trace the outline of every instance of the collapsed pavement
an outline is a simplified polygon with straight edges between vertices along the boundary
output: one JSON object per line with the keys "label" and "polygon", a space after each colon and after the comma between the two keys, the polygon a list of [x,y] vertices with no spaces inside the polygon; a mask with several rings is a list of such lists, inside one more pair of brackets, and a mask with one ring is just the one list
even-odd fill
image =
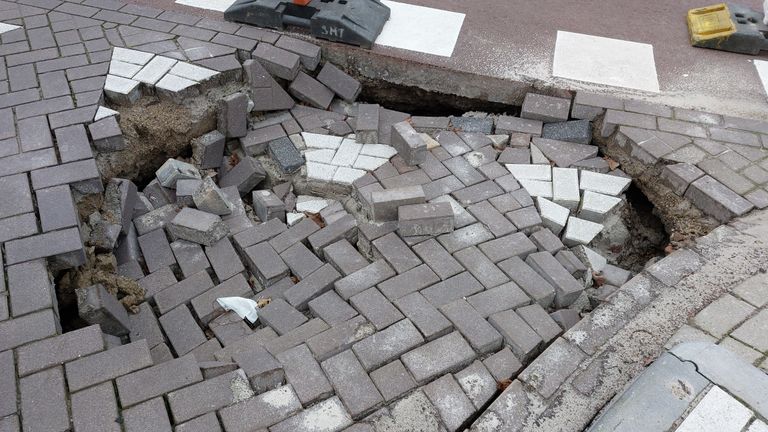
{"label": "collapsed pavement", "polygon": [[[262,33],[246,47],[247,61],[227,52],[227,70],[214,70],[212,61],[194,66],[172,50],[156,55],[137,49],[111,49],[100,82],[112,108],[95,105],[17,122],[22,152],[1,164],[21,207],[5,221],[12,231],[4,241],[9,296],[0,325],[2,360],[14,375],[2,381],[4,393],[19,395],[0,412],[5,424],[50,430],[74,428],[115,429],[119,411],[127,430],[199,429],[206,430],[294,430],[315,421],[329,431],[354,426],[379,430],[414,428],[457,430],[468,426],[498,395],[498,388],[526,386],[551,395],[551,384],[529,373],[513,378],[543,352],[554,352],[570,339],[568,350],[584,349],[577,340],[559,337],[574,326],[589,327],[580,314],[604,302],[615,302],[632,276],[589,247],[609,223],[617,225],[631,179],[591,141],[594,129],[599,137],[611,136],[643,164],[662,162],[667,187],[721,221],[747,212],[754,206],[718,180],[730,179],[710,160],[731,160],[738,146],[697,160],[681,158],[699,147],[693,138],[655,130],[661,119],[579,93],[574,100],[529,94],[519,117],[476,114],[459,117],[415,117],[377,105],[353,103],[360,89],[355,79],[320,59],[320,48],[299,40]],[[216,99],[217,128],[190,141],[191,156],[167,159],[141,187],[128,178],[101,179],[100,168],[137,144],[121,134],[121,107],[148,97],[176,104],[241,81],[240,89]],[[119,287],[97,283],[75,287],[79,318],[90,324],[60,335],[57,294],[49,273],[102,260],[113,262]],[[217,297],[251,297],[261,306],[256,327],[216,304]],[[710,116],[719,126],[699,126],[726,140],[760,135],[721,127],[758,125]],[[40,124],[46,120],[50,145],[37,151],[23,130]],[[758,205],[763,183],[751,180],[738,191]],[[42,381],[57,383],[43,405],[34,402]],[[756,173],[764,152],[753,146],[750,163],[739,168]],[[31,279],[44,295],[30,295],[20,285]],[[87,197],[103,193],[100,206],[89,205]],[[20,120],[28,106],[5,112]],[[649,271],[660,274],[663,260]],[[91,212],[80,218],[84,202]],[[125,29],[124,37],[142,34]]]}

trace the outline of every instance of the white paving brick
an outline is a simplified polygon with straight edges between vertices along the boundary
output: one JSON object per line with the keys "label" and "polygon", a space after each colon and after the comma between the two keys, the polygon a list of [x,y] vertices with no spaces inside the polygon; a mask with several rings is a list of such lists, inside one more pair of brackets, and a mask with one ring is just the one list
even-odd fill
{"label": "white paving brick", "polygon": [[192,64],[181,62],[177,62],[171,69],[169,73],[187,79],[198,82],[202,82],[218,74],[218,72]]}
{"label": "white paving brick", "polygon": [[585,170],[581,172],[580,189],[584,190],[588,190],[609,195],[617,196],[624,192],[628,188],[631,183],[631,179],[617,176],[592,172]]}
{"label": "white paving brick", "polygon": [[560,233],[567,223],[570,211],[566,208],[547,199],[541,197],[537,197],[536,200],[541,218],[544,225],[556,234]]}
{"label": "white paving brick", "polygon": [[20,26],[13,25],[0,22],[0,34],[2,34],[20,28]]}
{"label": "white paving brick", "polygon": [[397,150],[393,147],[387,145],[381,144],[365,144],[361,150],[360,154],[363,155],[389,159],[397,154]]}
{"label": "white paving brick", "polygon": [[339,167],[336,171],[333,178],[333,183],[341,184],[346,185],[351,185],[353,182],[366,174],[366,171],[345,167]]}
{"label": "white paving brick", "polygon": [[111,109],[103,106],[99,106],[94,117],[94,122],[95,122],[108,117],[119,115],[120,114],[116,111]]}
{"label": "white paving brick", "polygon": [[552,199],[552,182],[545,181],[522,179],[517,180],[523,188],[533,197],[541,197],[549,199]]}
{"label": "white paving brick", "polygon": [[607,264],[607,259],[598,253],[586,246],[578,246],[572,249],[582,261],[586,260],[585,265],[586,265],[596,272],[600,272],[604,269]]}
{"label": "white paving brick", "polygon": [[316,162],[321,163],[330,164],[334,157],[336,152],[332,149],[315,149],[306,151],[304,155],[307,162]]}
{"label": "white paving brick", "polygon": [[592,222],[571,216],[568,220],[563,238],[563,243],[569,246],[582,245],[587,245],[603,230],[603,225]]}
{"label": "white paving brick", "polygon": [[531,156],[531,160],[532,164],[542,164],[549,165],[550,163],[549,159],[545,156],[537,146],[531,144],[530,146]]}
{"label": "white paving brick", "polygon": [[577,169],[569,168],[552,168],[553,197],[553,201],[573,211],[577,209],[580,201],[579,178],[579,174]]}
{"label": "white paving brick", "polygon": [[768,432],[768,424],[767,424],[763,422],[758,419],[756,419],[750,426],[747,430],[746,432]]}
{"label": "white paving brick", "polygon": [[579,210],[578,217],[590,221],[598,223],[602,223],[606,217],[619,207],[622,202],[621,198],[590,191],[585,191],[583,199]]}
{"label": "white paving brick", "polygon": [[740,432],[748,422],[752,416],[752,412],[737,400],[726,393],[715,385],[704,397],[685,419],[676,430],[676,432]]}
{"label": "white paving brick", "polygon": [[339,148],[343,139],[342,137],[327,135],[317,134],[302,132],[301,135],[305,142],[307,148],[331,149],[335,150]]}
{"label": "white paving brick", "polygon": [[506,167],[515,178],[519,180],[527,180],[552,181],[552,170],[550,165],[513,164],[505,164]]}
{"label": "white paving brick", "polygon": [[326,182],[331,182],[338,167],[331,165],[324,164],[313,162],[307,162],[306,166],[307,168],[307,179],[314,180]]}
{"label": "white paving brick", "polygon": [[302,195],[298,195],[296,203],[296,212],[305,212],[312,213],[316,214],[331,204],[335,200],[330,200],[318,197],[312,196]]}
{"label": "white paving brick", "polygon": [[362,144],[357,143],[353,140],[348,139],[344,139],[338,149],[331,163],[332,165],[336,165],[342,167],[351,167],[356,160],[362,147]]}
{"label": "white paving brick", "polygon": [[370,171],[375,171],[375,170],[388,162],[388,159],[381,158],[363,155],[359,155],[353,166],[353,168],[365,170]]}
{"label": "white paving brick", "polygon": [[133,77],[136,80],[146,84],[155,85],[177,62],[177,60],[160,56],[154,58]]}
{"label": "white paving brick", "polygon": [[157,88],[167,90],[173,92],[178,92],[197,84],[197,82],[171,74],[166,74],[161,80],[157,82],[156,86]]}
{"label": "white paving brick", "polygon": [[140,95],[139,86],[140,82],[112,75],[108,75],[105,81],[104,90],[108,97],[115,99],[127,99],[133,102],[137,100]]}
{"label": "white paving brick", "polygon": [[145,52],[117,47],[114,47],[111,59],[139,65],[146,65],[154,56],[154,54]]}
{"label": "white paving brick", "polygon": [[110,63],[109,74],[119,76],[125,78],[133,78],[135,74],[141,70],[143,66],[116,60],[112,60]]}

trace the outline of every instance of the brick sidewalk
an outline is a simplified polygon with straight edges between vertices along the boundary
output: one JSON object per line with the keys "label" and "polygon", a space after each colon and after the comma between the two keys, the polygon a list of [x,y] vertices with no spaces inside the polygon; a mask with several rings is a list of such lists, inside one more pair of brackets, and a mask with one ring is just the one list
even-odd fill
{"label": "brick sidewalk", "polygon": [[[460,430],[498,394],[497,387],[531,364],[512,385],[550,399],[581,360],[587,362],[645,300],[645,281],[662,293],[699,268],[699,251],[680,250],[629,282],[630,272],[575,256],[603,229],[602,222],[620,205],[631,180],[597,156],[597,146],[588,145],[594,126],[602,139],[620,144],[629,158],[660,170],[668,192],[690,199],[705,214],[723,222],[766,204],[766,124],[585,94],[572,100],[530,94],[521,117],[413,117],[375,105],[343,103],[355,99],[354,80],[321,61],[318,47],[273,32],[112,1],[0,3],[3,22],[23,26],[0,36],[0,233],[7,281],[0,277],[0,393],[16,396],[0,400],[0,430],[171,430],[295,430],[320,421],[327,430],[413,428]],[[195,165],[170,159],[142,191],[128,180],[100,178],[98,156],[118,154],[130,145],[110,104],[130,104],[145,96],[181,103],[221,84],[249,87],[218,101],[218,129],[194,140]],[[88,260],[84,240],[117,252],[118,272],[146,289],[146,300],[132,316],[98,284],[87,288],[87,303],[99,313],[80,310],[81,317],[100,324],[61,334],[56,293],[50,273],[82,265]],[[255,330],[212,304],[222,295],[272,299]],[[605,273],[617,292],[583,321],[572,305],[583,299],[593,271]],[[115,197],[114,219],[81,221],[76,205],[84,195],[104,193]],[[267,175],[263,165],[275,164],[306,193],[333,191],[340,201],[295,195],[289,182],[254,191]],[[280,111],[249,125],[245,92],[264,96],[251,98],[256,111]],[[226,137],[235,148],[237,165],[222,164]],[[201,169],[219,169],[218,183],[202,178]],[[539,366],[557,371],[542,382],[534,372]],[[751,321],[732,340],[747,341]],[[252,194],[254,218],[241,198]],[[614,316],[610,333],[601,319]],[[565,352],[570,364],[551,360]]]}

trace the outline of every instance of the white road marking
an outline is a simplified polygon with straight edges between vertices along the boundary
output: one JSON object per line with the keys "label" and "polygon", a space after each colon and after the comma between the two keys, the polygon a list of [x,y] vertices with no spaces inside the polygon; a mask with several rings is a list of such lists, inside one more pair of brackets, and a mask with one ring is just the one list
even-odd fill
{"label": "white road marking", "polygon": [[[464,22],[465,14],[386,0],[382,1],[391,9],[391,16],[375,43],[380,45],[447,57],[452,55]],[[175,0],[176,3],[192,7],[223,12],[233,4],[235,0]]]}
{"label": "white road marking", "polygon": [[383,0],[383,3],[391,9],[391,16],[376,41],[377,45],[387,46],[441,56],[448,57],[452,56],[456,44],[465,18],[465,14],[391,1]]}
{"label": "white road marking", "polygon": [[217,11],[222,12],[226,11],[236,0],[176,0],[175,3],[197,8]]}
{"label": "white road marking", "polygon": [[558,31],[553,68],[553,76],[581,81],[653,92],[660,92],[652,45],[562,31]]}
{"label": "white road marking", "polygon": [[13,25],[0,22],[0,34],[1,34],[17,29],[22,27],[14,25]]}
{"label": "white road marking", "polygon": [[761,80],[765,91],[768,96],[768,61],[760,60],[754,60],[754,64],[757,70],[759,76]]}

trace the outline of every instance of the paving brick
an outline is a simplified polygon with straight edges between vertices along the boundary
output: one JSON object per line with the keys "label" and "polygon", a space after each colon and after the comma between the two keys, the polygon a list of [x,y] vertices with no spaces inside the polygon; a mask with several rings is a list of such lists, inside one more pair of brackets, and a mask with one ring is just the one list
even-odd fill
{"label": "paving brick", "polygon": [[0,401],[0,416],[5,416],[13,414],[17,412],[18,395],[17,390],[16,372],[14,362],[13,352],[9,350],[4,352],[0,352],[0,366],[3,366],[0,370],[0,390],[5,396]]}
{"label": "paving brick", "polygon": [[412,166],[426,162],[427,146],[425,140],[421,137],[419,133],[415,131],[409,122],[406,121],[392,125],[392,134],[391,145],[396,149],[407,165]]}
{"label": "paving brick", "polygon": [[336,281],[341,278],[341,274],[336,271],[330,264],[325,264],[307,277],[285,291],[284,296],[287,301],[293,306],[302,310],[306,308],[309,301],[331,289]]}
{"label": "paving brick", "polygon": [[[444,166],[466,186],[471,186],[484,181],[486,178],[463,157],[454,157],[454,158],[443,161]],[[489,187],[489,192],[493,190],[493,189]]]}
{"label": "paving brick", "polygon": [[439,307],[454,300],[472,295],[483,290],[484,286],[468,272],[463,272],[446,280],[424,289],[421,292],[428,301],[435,306]]}
{"label": "paving brick", "polygon": [[246,157],[224,175],[219,182],[219,187],[223,189],[230,186],[236,186],[241,196],[248,193],[262,181],[266,177],[266,173],[260,163],[255,159],[251,157]]}
{"label": "paving brick", "polygon": [[491,118],[467,117],[462,117],[450,116],[450,124],[453,128],[462,130],[463,132],[476,133],[491,134],[493,127],[493,121]]}
{"label": "paving brick", "polygon": [[332,326],[346,321],[354,317],[358,313],[334,291],[329,291],[309,302],[308,306],[313,315],[319,317],[328,324]]}
{"label": "paving brick", "polygon": [[457,383],[453,376],[449,374],[442,377],[429,384],[424,387],[424,392],[432,403],[436,408],[448,431],[454,431],[461,430],[462,425],[474,414],[476,409],[462,389]]}
{"label": "paving brick", "polygon": [[499,263],[499,268],[503,270],[511,279],[537,303],[544,307],[548,307],[555,299],[555,288],[546,280],[518,257],[513,257]]}
{"label": "paving brick", "polygon": [[260,345],[256,345],[246,350],[234,354],[233,359],[244,372],[249,379],[252,387],[256,394],[260,394],[277,388],[283,385],[285,381],[285,375],[282,367],[276,359]]}
{"label": "paving brick", "polygon": [[247,399],[253,396],[253,392],[243,371],[239,369],[233,372],[227,373],[169,393],[167,397],[170,409],[177,424],[206,413],[232,405]]}
{"label": "paving brick", "polygon": [[381,330],[398,321],[404,317],[399,310],[382,295],[380,291],[375,288],[371,288],[354,296],[349,299],[350,303],[375,326],[377,330]]}
{"label": "paving brick", "polygon": [[317,359],[322,361],[341,352],[350,348],[353,344],[370,335],[376,331],[375,327],[362,316],[356,316],[348,320],[337,324],[333,327],[323,332],[313,336],[307,340],[307,345]]}
{"label": "paving brick", "polygon": [[359,270],[335,282],[334,287],[337,293],[345,300],[370,288],[390,278],[396,274],[390,265],[384,259],[380,259]]}
{"label": "paving brick", "polygon": [[416,292],[393,301],[395,304],[407,318],[414,323],[428,341],[442,336],[451,331],[452,327],[451,323],[433,306],[432,306],[422,294]]}
{"label": "paving brick", "polygon": [[727,221],[736,216],[743,215],[753,208],[753,205],[713,178],[707,175],[700,178],[692,183],[685,194],[685,197],[690,200],[698,207],[708,214],[723,222]]}
{"label": "paving brick", "polygon": [[321,228],[316,223],[309,219],[304,219],[286,231],[276,236],[269,241],[269,243],[277,253],[281,253],[297,242],[303,242]]}
{"label": "paving brick", "polygon": [[65,365],[68,383],[70,391],[76,391],[101,382],[107,381],[151,365],[152,361],[146,341],[141,340],[124,345],[99,353],[77,359]]}
{"label": "paving brick", "polygon": [[299,67],[300,57],[293,53],[277,47],[263,43],[258,45],[252,53],[253,58],[260,62],[271,74],[286,80],[294,80],[299,72]]}
{"label": "paving brick", "polygon": [[64,376],[61,367],[56,367],[19,379],[19,391],[22,416],[22,425],[24,430],[65,431],[69,429],[69,418]]}
{"label": "paving brick", "polygon": [[342,239],[328,246],[323,249],[323,255],[326,261],[334,266],[343,276],[347,276],[361,269],[369,264],[368,262],[346,239]]}
{"label": "paving brick", "polygon": [[164,394],[183,387],[202,381],[203,377],[198,366],[197,362],[193,356],[189,355],[120,377],[116,381],[122,407],[126,407]]}
{"label": "paving brick", "polygon": [[387,363],[399,357],[399,356],[424,343],[424,339],[412,322],[407,318],[396,323],[384,330],[373,334],[352,345],[352,349],[359,359],[363,367],[369,371],[378,368]]}
{"label": "paving brick", "polygon": [[21,377],[52,366],[58,365],[103,350],[104,346],[102,334],[99,326],[94,325],[46,339],[17,348],[18,366],[18,372]]}
{"label": "paving brick", "polygon": [[416,383],[404,366],[398,359],[371,372],[370,377],[373,381],[383,397],[387,402],[391,401],[409,392],[416,387]]}
{"label": "paving brick", "polygon": [[206,338],[202,331],[198,326],[186,305],[181,305],[159,317],[159,321],[168,339],[178,356],[182,356],[188,353],[202,344],[206,342]]}
{"label": "paving brick", "polygon": [[195,243],[189,242],[185,240],[178,240],[170,244],[170,246],[182,272],[184,278],[188,278],[199,272],[210,268],[210,264],[201,246]]}
{"label": "paving brick", "polygon": [[98,432],[102,431],[109,432],[120,432],[121,428],[118,422],[119,417],[117,403],[113,387],[111,383],[104,383],[76,393],[71,394],[72,424],[79,431],[83,431]]}
{"label": "paving brick", "polygon": [[487,288],[491,288],[500,285],[509,281],[506,275],[496,267],[494,263],[477,248],[473,246],[462,250],[453,255],[477,280]]}
{"label": "paving brick", "polygon": [[459,331],[475,350],[481,353],[486,353],[495,351],[501,347],[502,343],[502,336],[489,325],[487,321],[464,299],[459,299],[442,306],[440,310],[453,324],[455,328]]}
{"label": "paving brick", "polygon": [[347,350],[324,361],[322,367],[330,379],[337,394],[348,410],[353,418],[359,418],[364,416],[383,402],[383,398],[351,350]]}
{"label": "paving brick", "polygon": [[484,365],[494,378],[498,382],[513,378],[523,367],[519,361],[508,347],[504,347],[502,350],[487,358],[483,362]]}
{"label": "paving brick", "polygon": [[585,288],[577,281],[573,277],[549,252],[537,252],[528,256],[526,263],[539,273],[548,282],[555,288],[555,303],[558,308],[566,307],[573,303]]}
{"label": "paving brick", "polygon": [[439,236],[438,240],[443,247],[451,254],[467,247],[474,246],[487,241],[493,239],[493,234],[481,224],[478,223],[461,228],[456,230],[452,233]]}
{"label": "paving brick", "polygon": [[125,425],[126,431],[135,432],[146,430],[155,430],[159,432],[172,431],[171,424],[164,404],[162,398],[156,398],[123,411],[123,420]]}
{"label": "paving brick", "polygon": [[150,273],[154,272],[164,267],[172,265],[176,263],[173,253],[163,229],[158,229],[138,237],[138,241],[148,269]]}
{"label": "paving brick", "polygon": [[414,268],[379,284],[378,289],[390,300],[394,300],[432,285],[440,281],[440,278],[426,265],[421,265]]}
{"label": "paving brick", "polygon": [[227,431],[238,431],[243,432],[265,428],[281,421],[301,410],[301,404],[292,387],[288,384],[255,397],[225,408],[220,411],[222,422]]}
{"label": "paving brick", "polygon": [[0,177],[0,197],[3,197],[0,201],[0,218],[4,218],[30,212],[34,210],[31,193],[28,180],[26,174],[19,174],[5,177]]}
{"label": "paving brick", "polygon": [[542,339],[546,345],[563,332],[561,328],[538,303],[534,303],[534,304],[522,307],[516,310],[517,313]]}
{"label": "paving brick", "polygon": [[218,107],[218,131],[228,137],[241,137],[245,136],[248,130],[247,117],[247,107],[248,97],[242,93],[234,93],[219,100]]}
{"label": "paving brick", "polygon": [[280,353],[297,346],[305,342],[312,337],[328,329],[328,325],[318,318],[314,318],[282,336],[273,338],[263,343],[265,347],[271,354],[276,356]]}
{"label": "paving brick", "polygon": [[491,289],[480,292],[469,297],[466,300],[484,319],[495,313],[510,309],[514,309],[531,303],[530,297],[513,282],[509,282]]}
{"label": "paving brick", "polygon": [[524,361],[535,355],[542,340],[540,336],[518,315],[512,309],[494,314],[489,317],[489,321],[502,335],[507,345],[509,345],[516,357]]}
{"label": "paving brick", "polygon": [[[354,102],[361,90],[361,83],[342,71],[331,63],[326,63],[318,74],[317,79],[335,93],[341,98],[348,102]],[[305,57],[314,58],[313,56],[306,55],[302,57],[302,62],[306,64]],[[313,53],[317,47],[311,44]],[[315,68],[310,65],[306,66],[311,70]],[[317,49],[317,54],[319,58],[319,49]],[[285,48],[295,52],[296,50]],[[287,40],[290,38],[280,38]],[[280,43],[277,44],[280,48]]]}
{"label": "paving brick", "polygon": [[0,241],[4,242],[8,242],[15,239],[36,234],[39,232],[37,224],[37,219],[34,213],[28,213],[10,217],[0,220]]}
{"label": "paving brick", "polygon": [[519,132],[534,135],[541,135],[543,124],[541,120],[535,119],[521,118],[509,116],[499,116],[496,121],[495,129],[497,134],[509,134]]}
{"label": "paving brick", "polygon": [[313,78],[303,72],[299,72],[288,89],[291,94],[299,100],[317,108],[326,109],[330,106],[334,96],[333,92],[320,82]]}
{"label": "paving brick", "polygon": [[259,318],[261,322],[271,327],[280,335],[284,334],[306,322],[307,318],[282,299],[274,299],[259,311]]}
{"label": "paving brick", "polygon": [[724,295],[713,302],[696,315],[692,320],[693,324],[719,339],[726,335],[755,311],[755,308],[747,303],[731,295]]}
{"label": "paving brick", "polygon": [[90,324],[99,324],[104,332],[116,336],[122,336],[127,335],[130,331],[130,322],[126,311],[123,305],[119,302],[115,296],[107,291],[101,283],[82,288],[76,290],[78,313],[81,318]]}
{"label": "paving brick", "polygon": [[545,353],[532,362],[526,370],[522,372],[519,379],[530,386],[546,398],[550,398],[565,381],[577,368],[585,356],[579,349],[562,339],[558,339],[549,347]]}
{"label": "paving brick", "polygon": [[733,130],[711,127],[710,128],[710,137],[714,140],[755,147],[760,147],[761,145],[757,135],[753,133]]}
{"label": "paving brick", "polygon": [[222,432],[222,430],[218,419],[214,413],[209,413],[204,415],[183,423],[176,425],[174,429],[178,432]]}
{"label": "paving brick", "polygon": [[384,258],[399,275],[421,264],[421,261],[395,233],[391,233],[373,241],[374,256],[379,256]]}
{"label": "paving brick", "polygon": [[463,266],[454,258],[433,238],[414,246],[413,250],[431,269],[440,279],[444,280],[461,272],[464,270]]}
{"label": "paving brick", "polygon": [[515,225],[497,210],[493,206],[489,201],[483,201],[476,204],[470,205],[467,209],[477,220],[485,225],[491,232],[494,236],[499,237],[504,236],[518,230]]}
{"label": "paving brick", "polygon": [[531,93],[527,93],[522,108],[521,117],[526,119],[539,120],[545,123],[560,122],[568,120],[571,104],[570,100],[537,94]]}
{"label": "paving brick", "polygon": [[397,220],[399,207],[404,205],[421,204],[425,202],[424,189],[420,186],[408,186],[410,187],[388,189],[384,191],[376,192],[372,193],[371,198],[373,213],[373,218],[378,221],[384,221]]}
{"label": "paving brick", "polygon": [[300,345],[296,347],[283,352],[276,356],[278,360],[283,366],[288,383],[292,385],[303,405],[307,405],[313,402],[324,398],[332,394],[333,390],[330,383],[317,362],[312,355],[306,345]]}
{"label": "paving brick", "polygon": [[327,225],[307,238],[313,250],[316,254],[320,255],[325,247],[342,239],[346,239],[353,242],[357,242],[358,228],[357,220],[354,216],[342,211],[337,213],[344,214],[335,221],[326,220]]}
{"label": "paving brick", "polygon": [[457,371],[470,363],[475,357],[474,351],[458,332],[454,332],[432,341],[402,355],[401,359],[403,363],[418,383],[425,383],[438,376]]}
{"label": "paving brick", "polygon": [[354,422],[345,409],[338,397],[333,397],[302,411],[296,415],[285,420],[269,428],[274,432],[289,432],[298,430],[304,425],[314,425],[323,424],[323,430],[332,431],[339,431],[351,425]]}

